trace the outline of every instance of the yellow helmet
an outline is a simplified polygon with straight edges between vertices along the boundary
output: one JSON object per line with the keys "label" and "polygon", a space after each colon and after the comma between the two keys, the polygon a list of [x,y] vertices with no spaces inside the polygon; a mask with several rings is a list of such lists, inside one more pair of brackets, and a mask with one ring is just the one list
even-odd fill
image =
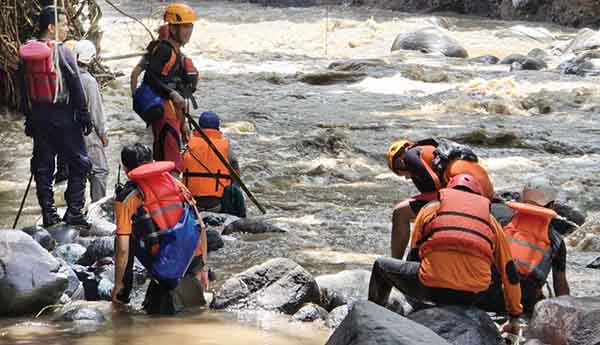
{"label": "yellow helmet", "polygon": [[398,154],[403,152],[409,147],[413,144],[413,143],[407,140],[399,140],[394,142],[393,142],[391,146],[389,148],[387,154],[387,160],[389,169],[393,171],[395,173],[397,173],[394,166],[394,161],[396,157]]}
{"label": "yellow helmet", "polygon": [[186,24],[195,22],[197,19],[197,15],[194,9],[186,4],[182,3],[173,3],[168,5],[165,11],[164,17],[164,21],[170,24]]}

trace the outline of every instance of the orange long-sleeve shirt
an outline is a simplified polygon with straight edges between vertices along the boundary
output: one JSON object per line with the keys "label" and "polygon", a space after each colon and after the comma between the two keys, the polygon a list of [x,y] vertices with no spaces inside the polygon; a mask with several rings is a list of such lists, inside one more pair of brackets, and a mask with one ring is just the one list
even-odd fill
{"label": "orange long-sleeve shirt", "polygon": [[[494,263],[489,262],[482,258],[455,251],[435,251],[421,258],[419,278],[425,286],[451,289],[472,292],[482,292],[487,290],[491,283],[491,263],[495,264],[502,279],[506,308],[511,316],[519,316],[522,312],[520,283],[511,283],[508,276],[507,267],[512,258],[503,230],[494,218],[490,214],[490,223],[493,227],[495,237],[492,241],[494,245]],[[411,248],[416,248],[416,243],[421,239],[424,225],[428,223],[436,214],[440,206],[439,202],[432,202],[423,208],[416,217],[414,233],[411,240]]]}

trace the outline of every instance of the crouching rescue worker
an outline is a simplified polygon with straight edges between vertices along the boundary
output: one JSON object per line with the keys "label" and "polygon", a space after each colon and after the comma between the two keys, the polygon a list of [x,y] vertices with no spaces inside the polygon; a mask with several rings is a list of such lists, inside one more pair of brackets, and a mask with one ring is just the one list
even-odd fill
{"label": "crouching rescue worker", "polygon": [[409,261],[381,257],[377,259],[373,266],[369,289],[369,300],[381,305],[386,305],[392,287],[396,287],[403,293],[416,299],[430,301],[440,304],[456,304],[468,306],[476,305],[491,285],[492,281],[492,267],[496,267],[501,277],[506,304],[510,319],[503,329],[508,332],[518,334],[520,325],[518,319],[522,312],[519,277],[510,253],[508,243],[500,226],[490,213],[490,200],[482,196],[483,190],[479,183],[470,175],[461,174],[453,177],[446,187],[439,191],[439,201],[433,201],[422,208],[417,217],[409,255]]}
{"label": "crouching rescue worker", "polygon": [[191,99],[196,88],[198,77],[198,73],[191,60],[183,55],[180,48],[188,43],[191,37],[197,17],[196,12],[188,5],[181,3],[173,3],[167,6],[164,15],[164,20],[168,25],[168,35],[162,34],[163,39],[151,45],[150,49],[144,57],[146,62],[143,82],[134,94],[134,109],[148,125],[152,126],[154,141],[154,160],[169,161],[175,162],[176,170],[180,172],[182,163],[181,152],[183,142],[187,141],[188,131],[185,124],[186,99]]}
{"label": "crouching rescue worker", "polygon": [[[183,182],[193,195],[200,210],[232,214],[241,217],[246,217],[246,208],[243,194],[241,190],[232,180],[230,172],[198,132],[194,130],[183,156]],[[203,112],[198,119],[199,125],[240,177],[240,170],[237,158],[234,154],[229,140],[220,131],[220,118],[213,112]]]}
{"label": "crouching rescue worker", "polygon": [[415,143],[405,140],[400,140],[393,143],[388,150],[387,157],[388,166],[394,173],[407,179],[411,179],[420,194],[400,202],[393,208],[391,243],[391,249],[392,257],[400,259],[404,257],[405,250],[410,238],[410,222],[425,204],[437,198],[437,191],[445,186],[452,177],[461,174],[468,174],[473,176],[482,187],[484,197],[491,199],[494,193],[493,187],[486,171],[478,162],[478,158],[470,148],[447,140],[426,139]]}
{"label": "crouching rescue worker", "polygon": [[[541,177],[535,177],[528,181],[524,187],[522,194],[522,202],[509,202],[503,207],[507,210],[496,212],[504,215],[498,219],[504,227],[510,249],[520,277],[522,304],[526,312],[532,312],[535,304],[544,298],[543,289],[551,270],[555,296],[569,295],[570,290],[566,275],[566,246],[562,237],[552,224],[557,215],[551,208],[556,198],[557,192],[548,179]],[[495,284],[494,289],[490,289],[490,295],[484,301],[483,308],[493,311],[503,311],[504,304],[499,284]]]}
{"label": "crouching rescue worker", "polygon": [[170,171],[175,168],[173,162],[153,162],[151,149],[141,143],[123,147],[121,154],[122,163],[129,178],[127,184],[118,191],[114,207],[117,226],[116,249],[115,284],[112,294],[112,303],[128,303],[130,292],[132,288],[134,255],[146,267],[151,278],[143,306],[148,314],[175,314],[185,307],[205,305],[203,291],[208,288],[207,259],[207,241],[205,228],[193,204],[193,199],[185,187],[170,175]]}
{"label": "crouching rescue worker", "polygon": [[55,160],[58,154],[66,161],[69,169],[68,183],[65,195],[67,206],[63,219],[69,225],[90,226],[82,212],[85,205],[85,178],[91,167],[83,138],[91,133],[92,126],[81,81],[77,64],[70,50],[61,45],[68,33],[68,25],[65,11],[61,8],[49,6],[42,9],[39,18],[40,39],[29,41],[20,48],[20,71],[22,90],[22,108],[26,116],[25,127],[25,134],[33,138],[33,156],[31,162],[31,171],[35,178],[38,201],[42,211],[43,226],[48,227],[57,224],[61,221],[56,209],[54,200],[53,179],[55,168]]}

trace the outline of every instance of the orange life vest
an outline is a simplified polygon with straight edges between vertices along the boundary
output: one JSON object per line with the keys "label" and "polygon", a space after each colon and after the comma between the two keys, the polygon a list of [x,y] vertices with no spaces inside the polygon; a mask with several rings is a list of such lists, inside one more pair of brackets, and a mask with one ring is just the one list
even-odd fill
{"label": "orange life vest", "polygon": [[54,103],[57,87],[57,75],[54,65],[52,55],[52,50],[56,48],[54,41],[44,41],[31,40],[19,48],[19,54],[24,67],[24,77],[27,88],[29,101],[39,103]]}
{"label": "orange life vest", "polygon": [[142,165],[131,171],[128,174],[129,179],[135,182],[142,195],[144,204],[144,208],[157,226],[159,231],[167,229],[176,225],[184,213],[185,197],[179,186],[169,172],[175,169],[174,162],[160,161]]}
{"label": "orange life vest", "polygon": [[552,219],[558,214],[550,209],[529,204],[515,202],[511,202],[507,205],[514,210],[514,214],[510,223],[504,227],[507,237],[513,258],[518,270],[522,277],[532,277],[538,280],[539,283],[544,283],[551,269],[551,242],[549,236],[549,226]]}
{"label": "orange life vest", "polygon": [[[231,184],[231,179],[230,172],[208,145],[198,132],[194,133],[188,144],[188,148],[183,155],[183,182],[190,191],[194,197],[222,197],[224,188]],[[217,148],[222,155],[228,160],[229,144],[229,140],[223,137],[220,131],[213,129],[204,129],[204,131]]]}
{"label": "orange life vest", "polygon": [[436,214],[423,228],[422,237],[417,243],[421,259],[434,251],[455,251],[483,258],[492,263],[494,259],[494,245],[495,237],[493,228],[490,222],[490,202],[487,198],[471,193],[454,189],[440,189],[440,206]]}

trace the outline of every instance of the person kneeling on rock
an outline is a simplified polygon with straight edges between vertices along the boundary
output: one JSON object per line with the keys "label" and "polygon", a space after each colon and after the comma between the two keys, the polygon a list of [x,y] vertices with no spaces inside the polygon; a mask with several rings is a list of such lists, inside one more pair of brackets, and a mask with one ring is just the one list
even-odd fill
{"label": "person kneeling on rock", "polygon": [[203,290],[208,289],[207,248],[206,230],[189,190],[169,174],[176,167],[173,162],[162,161],[156,162],[152,161],[152,150],[145,145],[135,144],[124,147],[121,152],[121,160],[129,179],[126,185],[118,190],[114,206],[117,228],[116,247],[115,286],[112,293],[112,302],[118,304],[128,303],[132,285],[134,256],[145,266],[151,278],[143,306],[148,314],[175,314],[185,307],[205,305]]}
{"label": "person kneeling on rock", "polygon": [[417,217],[409,255],[409,261],[381,257],[376,260],[373,266],[369,289],[369,300],[383,306],[387,303],[392,287],[396,287],[403,293],[416,299],[430,301],[440,304],[456,304],[468,306],[476,305],[492,283],[492,266],[498,267],[510,320],[503,328],[507,332],[518,334],[520,327],[518,319],[522,312],[519,276],[511,255],[508,244],[501,227],[490,213],[490,200],[482,195],[483,191],[478,181],[471,175],[463,174],[452,177],[445,188],[439,190],[439,201],[433,201],[422,208]]}
{"label": "person kneeling on rock", "polygon": [[[509,202],[505,204],[495,204],[493,210],[503,227],[508,240],[510,249],[520,276],[520,281],[522,298],[521,302],[526,312],[532,312],[536,303],[545,298],[542,289],[546,282],[551,270],[552,274],[555,296],[570,295],[570,290],[566,275],[566,246],[560,233],[555,228],[554,224],[557,214],[552,208],[558,192],[547,178],[541,177],[536,177],[529,180],[523,188],[521,202]],[[490,311],[503,312],[504,308],[503,298],[499,282],[495,281],[494,287],[490,291],[489,296],[483,300],[482,307]]]}
{"label": "person kneeling on rock", "polygon": [[[183,154],[183,182],[193,195],[200,210],[232,214],[242,218],[246,217],[246,209],[243,194],[240,188],[232,181],[231,174],[202,136],[198,132],[194,131]],[[240,172],[238,160],[234,153],[229,139],[220,132],[220,120],[217,114],[213,112],[203,112],[198,119],[199,125],[219,151],[239,176]]]}

